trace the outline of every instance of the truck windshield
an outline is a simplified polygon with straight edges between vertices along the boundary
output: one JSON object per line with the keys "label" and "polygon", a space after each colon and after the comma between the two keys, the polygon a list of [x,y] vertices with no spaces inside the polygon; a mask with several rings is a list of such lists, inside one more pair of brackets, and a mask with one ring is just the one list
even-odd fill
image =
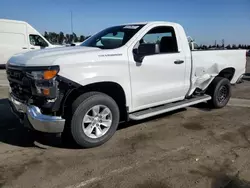
{"label": "truck windshield", "polygon": [[87,40],[81,44],[81,46],[92,47],[97,47],[103,49],[114,49],[120,47],[124,45],[141,29],[144,25],[140,24],[138,25],[128,25],[116,26],[108,28],[98,33],[91,37]]}

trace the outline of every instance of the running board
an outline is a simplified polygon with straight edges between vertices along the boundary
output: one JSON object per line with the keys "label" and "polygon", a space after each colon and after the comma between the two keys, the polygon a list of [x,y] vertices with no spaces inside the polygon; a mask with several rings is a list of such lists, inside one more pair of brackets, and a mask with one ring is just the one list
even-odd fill
{"label": "running board", "polygon": [[151,108],[144,110],[135,112],[131,114],[129,114],[129,118],[133,120],[140,120],[154,116],[164,113],[187,107],[193,105],[210,100],[211,98],[211,96],[207,95],[202,95],[204,96],[200,96],[189,99],[185,99],[185,100],[174,103],[171,103],[163,105],[157,107]]}

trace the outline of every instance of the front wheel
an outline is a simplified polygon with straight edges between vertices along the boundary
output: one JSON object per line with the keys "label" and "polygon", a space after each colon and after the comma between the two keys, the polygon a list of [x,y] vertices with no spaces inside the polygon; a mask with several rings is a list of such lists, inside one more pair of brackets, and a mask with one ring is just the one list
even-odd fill
{"label": "front wheel", "polygon": [[82,95],[78,98],[76,100],[72,105],[73,114],[71,122],[71,132],[74,139],[79,145],[85,148],[95,147],[100,145],[104,143],[110,139],[113,135],[118,127],[119,119],[120,113],[119,115],[119,110],[118,106],[114,100],[106,94],[97,92],[89,92],[91,93],[86,93]]}
{"label": "front wheel", "polygon": [[212,98],[208,103],[211,107],[216,108],[221,108],[227,105],[227,104],[230,99],[231,95],[231,88],[230,81],[226,78],[220,77],[216,77],[212,82],[208,88],[207,93],[207,94],[211,96]]}

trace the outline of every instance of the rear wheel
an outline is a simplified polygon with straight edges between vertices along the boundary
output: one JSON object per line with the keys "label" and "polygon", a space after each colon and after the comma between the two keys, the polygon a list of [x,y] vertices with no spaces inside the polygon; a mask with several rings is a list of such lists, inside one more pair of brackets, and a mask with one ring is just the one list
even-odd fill
{"label": "rear wheel", "polygon": [[72,105],[72,110],[73,114],[71,122],[71,132],[74,139],[81,147],[88,148],[98,146],[104,143],[110,139],[116,131],[119,121],[119,110],[118,106],[114,100],[106,94],[97,92],[90,92],[83,95],[77,98],[75,102]]}
{"label": "rear wheel", "polygon": [[208,88],[207,93],[207,94],[211,96],[212,98],[208,103],[211,107],[216,108],[221,108],[225,106],[227,106],[226,105],[230,99],[231,95],[231,87],[230,82],[228,79],[221,77],[216,77],[212,82]]}

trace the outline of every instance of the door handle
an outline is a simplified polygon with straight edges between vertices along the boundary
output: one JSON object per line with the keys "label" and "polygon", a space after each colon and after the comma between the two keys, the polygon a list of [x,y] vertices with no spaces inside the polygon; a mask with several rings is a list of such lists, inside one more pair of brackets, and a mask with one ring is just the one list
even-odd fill
{"label": "door handle", "polygon": [[32,48],[29,49],[36,49],[32,47]]}
{"label": "door handle", "polygon": [[173,62],[176,64],[180,64],[184,63],[184,60],[177,60]]}
{"label": "door handle", "polygon": [[22,49],[27,49],[27,47],[23,47]]}

